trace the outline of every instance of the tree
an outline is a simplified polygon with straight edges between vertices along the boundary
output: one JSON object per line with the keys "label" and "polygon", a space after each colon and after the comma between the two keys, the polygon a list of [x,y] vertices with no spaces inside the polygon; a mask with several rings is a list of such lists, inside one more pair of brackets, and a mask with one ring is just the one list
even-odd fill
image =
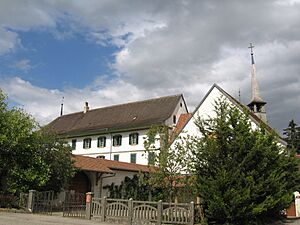
{"label": "tree", "polygon": [[43,129],[41,129],[31,116],[22,109],[15,108],[9,109],[6,102],[6,97],[0,89],[0,192],[8,192],[13,193],[35,189],[39,190],[44,189],[50,189],[58,191],[61,187],[65,186],[72,175],[74,171],[71,159],[71,149],[62,142],[59,138]]}
{"label": "tree", "polygon": [[202,136],[202,137],[193,137],[187,142],[188,149],[193,155],[191,171],[195,177],[196,183],[195,182],[196,189],[204,204],[205,215],[209,222],[215,221],[218,224],[262,224],[271,219],[278,220],[281,211],[289,206],[293,199],[293,192],[297,190],[299,182],[299,178],[296,158],[279,145],[277,135],[268,133],[263,128],[254,130],[252,128],[247,113],[242,112],[234,106],[230,106],[225,100],[220,100],[215,103],[215,110],[216,116],[205,120],[198,117],[196,124]]}
{"label": "tree", "polygon": [[152,187],[152,192],[158,194],[157,190],[160,189],[160,195],[155,197],[172,202],[178,194],[185,186],[186,176],[182,174],[186,169],[186,160],[185,149],[178,145],[176,145],[175,149],[170,148],[171,141],[169,128],[166,126],[152,126],[149,130],[147,134],[147,138],[144,143],[145,148],[148,155],[149,161],[149,165],[153,168],[150,172],[148,178],[144,180]]}
{"label": "tree", "polygon": [[288,128],[284,129],[284,135],[286,135],[285,139],[288,145],[287,147],[292,150],[296,151],[297,154],[300,154],[300,127],[293,121],[295,120],[291,120],[289,123],[289,124]]}

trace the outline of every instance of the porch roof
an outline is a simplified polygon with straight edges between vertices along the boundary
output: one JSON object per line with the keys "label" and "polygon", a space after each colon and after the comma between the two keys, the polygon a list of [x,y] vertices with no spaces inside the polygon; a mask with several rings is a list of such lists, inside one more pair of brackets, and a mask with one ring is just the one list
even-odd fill
{"label": "porch roof", "polygon": [[72,157],[74,160],[74,167],[82,170],[98,172],[105,173],[114,173],[114,172],[101,162],[101,159],[78,155],[73,155]]}
{"label": "porch roof", "polygon": [[74,166],[79,169],[83,170],[99,172],[104,173],[115,173],[114,170],[132,171],[137,172],[150,172],[151,168],[149,167],[150,166],[131,163],[121,162],[117,161],[91,157],[78,155],[73,155],[74,162]]}

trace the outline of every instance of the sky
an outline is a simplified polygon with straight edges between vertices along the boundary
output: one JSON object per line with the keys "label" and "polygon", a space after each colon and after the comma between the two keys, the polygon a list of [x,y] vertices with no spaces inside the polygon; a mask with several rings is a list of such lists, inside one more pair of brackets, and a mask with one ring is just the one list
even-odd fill
{"label": "sky", "polygon": [[139,100],[182,93],[186,99],[190,113],[194,110],[211,86],[215,83],[237,99],[240,89],[242,103],[246,104],[250,102],[251,70],[250,52],[248,48],[250,42],[255,44],[254,53],[261,95],[267,103],[266,107],[269,124],[280,133],[288,124],[292,118],[300,125],[300,0],[254,0],[250,1],[232,0],[219,1],[215,0],[151,0],[76,0],[72,1],[64,0],[1,0],[0,5],[0,88],[7,94],[9,105],[23,108],[28,112],[41,124],[46,124],[58,116],[60,112],[60,105],[64,96],[64,114],[83,110],[84,102],[88,101],[91,108],[95,108]]}

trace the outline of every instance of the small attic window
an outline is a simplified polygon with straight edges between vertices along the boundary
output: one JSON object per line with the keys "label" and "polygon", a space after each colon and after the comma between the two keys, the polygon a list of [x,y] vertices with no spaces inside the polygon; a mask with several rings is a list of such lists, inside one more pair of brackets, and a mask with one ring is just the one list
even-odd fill
{"label": "small attic window", "polygon": [[182,107],[182,103],[180,103],[180,107]]}
{"label": "small attic window", "polygon": [[173,123],[176,124],[176,115],[173,115]]}

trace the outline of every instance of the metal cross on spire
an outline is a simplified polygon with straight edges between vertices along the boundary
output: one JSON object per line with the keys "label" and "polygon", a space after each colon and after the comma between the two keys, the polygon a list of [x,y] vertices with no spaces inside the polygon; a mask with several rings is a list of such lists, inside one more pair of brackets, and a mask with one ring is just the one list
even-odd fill
{"label": "metal cross on spire", "polygon": [[247,47],[251,49],[251,54],[253,54],[253,48],[255,47],[251,42],[250,45],[251,46]]}
{"label": "metal cross on spire", "polygon": [[252,65],[256,64],[254,62],[253,49],[255,47],[251,42],[250,45],[251,46],[247,47],[251,49],[251,61]]}

